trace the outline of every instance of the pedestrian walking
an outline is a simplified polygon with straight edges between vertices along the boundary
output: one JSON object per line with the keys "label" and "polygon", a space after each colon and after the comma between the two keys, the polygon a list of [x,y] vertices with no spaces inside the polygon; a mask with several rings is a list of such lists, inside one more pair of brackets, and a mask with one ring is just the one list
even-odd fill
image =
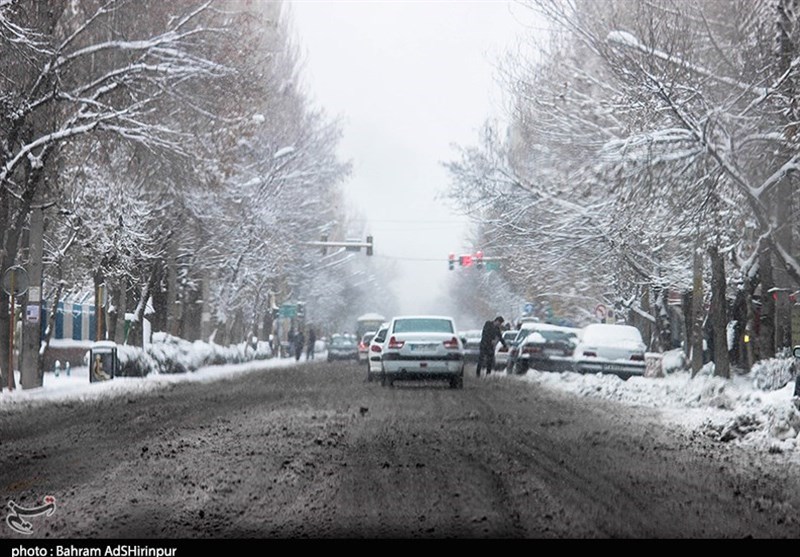
{"label": "pedestrian walking", "polygon": [[481,369],[486,368],[486,374],[491,373],[494,368],[495,362],[495,346],[498,341],[502,343],[505,348],[509,347],[503,338],[501,328],[504,322],[504,318],[500,315],[490,321],[486,321],[483,327],[479,348],[479,354],[476,372],[477,377],[481,378]]}
{"label": "pedestrian walking", "polygon": [[294,328],[291,328],[287,334],[287,343],[288,353],[284,356],[291,357],[295,355],[296,345],[295,343],[296,335]]}
{"label": "pedestrian walking", "polygon": [[298,330],[295,335],[294,341],[295,345],[295,358],[298,362],[302,353],[305,342],[304,334],[302,330]]}
{"label": "pedestrian walking", "polygon": [[306,352],[306,360],[314,359],[315,355],[315,349],[316,335],[315,331],[313,327],[309,327],[308,338]]}

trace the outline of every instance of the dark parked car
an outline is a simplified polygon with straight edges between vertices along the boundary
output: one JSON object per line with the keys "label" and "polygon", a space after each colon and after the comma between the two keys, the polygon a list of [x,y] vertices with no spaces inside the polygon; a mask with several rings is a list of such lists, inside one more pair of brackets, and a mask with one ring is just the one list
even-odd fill
{"label": "dark parked car", "polygon": [[327,361],[330,362],[336,360],[348,360],[359,361],[359,352],[358,345],[353,337],[349,335],[332,335],[327,348]]}
{"label": "dark parked car", "polygon": [[536,322],[527,322],[522,324],[515,339],[511,344],[508,357],[507,372],[515,374],[524,374],[530,369],[535,369],[541,371],[571,371],[573,367],[572,355],[577,343],[579,329]]}

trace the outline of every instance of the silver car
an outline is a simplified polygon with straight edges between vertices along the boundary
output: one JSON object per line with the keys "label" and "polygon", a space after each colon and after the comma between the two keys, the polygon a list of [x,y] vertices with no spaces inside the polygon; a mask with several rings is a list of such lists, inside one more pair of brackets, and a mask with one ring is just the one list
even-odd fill
{"label": "silver car", "polygon": [[638,329],[629,325],[596,323],[589,325],[582,330],[578,343],[573,354],[573,370],[580,373],[603,373],[614,374],[624,379],[634,376],[643,376],[645,372],[645,356],[646,346]]}
{"label": "silver car", "polygon": [[502,335],[506,343],[506,346],[499,342],[495,345],[495,361],[494,370],[505,370],[507,365],[512,342],[517,338],[518,330],[510,330],[508,331],[504,331]]}
{"label": "silver car", "polygon": [[444,380],[449,382],[451,388],[459,389],[463,387],[464,359],[464,349],[453,318],[445,316],[431,315],[396,316],[390,322],[385,341],[382,347],[381,361],[382,365],[382,385],[391,387],[395,381],[416,380]]}

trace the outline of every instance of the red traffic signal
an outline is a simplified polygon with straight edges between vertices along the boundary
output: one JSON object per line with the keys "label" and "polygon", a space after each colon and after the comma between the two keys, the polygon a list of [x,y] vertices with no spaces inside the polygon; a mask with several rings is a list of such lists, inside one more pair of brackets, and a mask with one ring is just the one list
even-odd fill
{"label": "red traffic signal", "polygon": [[454,270],[455,259],[455,255],[454,253],[450,253],[448,257],[448,267],[450,271]]}
{"label": "red traffic signal", "polygon": [[473,261],[473,257],[470,255],[461,255],[460,258],[460,265],[464,267],[466,267],[471,266]]}

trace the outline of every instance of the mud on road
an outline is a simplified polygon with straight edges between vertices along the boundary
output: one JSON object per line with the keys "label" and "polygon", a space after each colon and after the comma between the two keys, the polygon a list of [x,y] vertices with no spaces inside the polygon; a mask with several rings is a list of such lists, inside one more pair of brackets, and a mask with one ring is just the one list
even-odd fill
{"label": "mud on road", "polygon": [[516,378],[498,374],[481,380],[467,373],[463,390],[449,389],[445,383],[397,383],[391,389],[365,380],[366,372],[359,364],[318,361],[285,368],[268,368],[209,383],[177,383],[158,392],[130,394],[102,400],[42,404],[30,409],[10,409],[0,412],[0,491],[4,510],[9,501],[31,507],[50,494],[58,503],[53,515],[31,518],[32,536],[17,534],[2,521],[0,537],[29,539],[328,538],[800,538],[800,483],[797,472],[783,460],[738,446],[720,443],[664,422],[656,409],[638,408],[551,391]]}

